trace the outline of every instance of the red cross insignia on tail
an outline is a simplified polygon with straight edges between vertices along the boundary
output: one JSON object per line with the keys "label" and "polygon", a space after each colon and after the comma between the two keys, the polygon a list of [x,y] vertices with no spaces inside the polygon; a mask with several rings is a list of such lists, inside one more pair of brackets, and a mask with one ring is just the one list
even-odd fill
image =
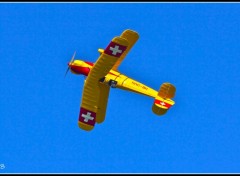
{"label": "red cross insignia on tail", "polygon": [[172,106],[172,105],[168,103],[161,100],[155,99],[154,103],[165,107],[168,109]]}

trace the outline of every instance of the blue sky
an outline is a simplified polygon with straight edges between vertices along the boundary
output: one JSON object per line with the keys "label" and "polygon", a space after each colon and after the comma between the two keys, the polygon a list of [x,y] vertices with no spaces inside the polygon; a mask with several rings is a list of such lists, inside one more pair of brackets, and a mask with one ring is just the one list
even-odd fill
{"label": "blue sky", "polygon": [[[0,164],[5,166],[0,173],[126,173],[240,173],[240,154],[239,150],[240,138],[240,117],[239,112],[240,90],[240,17],[240,3],[98,3],[0,3],[0,55],[1,59],[0,100]],[[154,99],[118,89],[111,89],[105,122],[95,126],[94,131],[88,132],[79,129],[77,123],[83,87],[84,77],[70,74],[64,77],[68,62],[76,50],[76,58],[92,62],[96,61],[99,55],[97,49],[106,47],[112,38],[121,34],[124,29],[131,29],[139,32],[140,38],[119,68],[122,73],[157,90],[163,82],[169,82],[175,85],[177,90],[175,100],[176,104],[163,117],[156,116],[151,110]]]}

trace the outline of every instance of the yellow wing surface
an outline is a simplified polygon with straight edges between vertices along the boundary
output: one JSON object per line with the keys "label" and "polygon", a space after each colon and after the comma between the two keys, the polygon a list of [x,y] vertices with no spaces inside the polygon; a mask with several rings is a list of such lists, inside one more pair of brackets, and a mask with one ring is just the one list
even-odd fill
{"label": "yellow wing surface", "polygon": [[122,55],[128,46],[128,41],[124,38],[120,37],[116,37],[112,39],[112,40],[101,55],[100,55],[98,59],[92,68],[85,82],[83,90],[82,99],[80,110],[78,123],[79,127],[83,129],[88,131],[94,129],[95,122],[100,123],[104,120],[106,109],[108,99],[109,89],[107,86],[101,84],[100,79],[107,75],[114,65]]}
{"label": "yellow wing surface", "polygon": [[128,29],[126,30],[122,33],[120,37],[123,38],[125,38],[128,42],[128,46],[124,53],[122,54],[115,64],[112,69],[116,71],[117,71],[119,66],[130,50],[137,41],[139,38],[139,37],[138,33],[132,30]]}

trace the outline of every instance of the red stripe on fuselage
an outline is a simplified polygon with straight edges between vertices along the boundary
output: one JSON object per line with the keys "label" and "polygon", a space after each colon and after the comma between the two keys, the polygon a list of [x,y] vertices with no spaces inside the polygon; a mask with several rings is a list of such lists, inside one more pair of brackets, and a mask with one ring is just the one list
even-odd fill
{"label": "red stripe on fuselage", "polygon": [[116,76],[119,76],[113,73],[109,72],[109,74]]}
{"label": "red stripe on fuselage", "polygon": [[86,63],[91,66],[95,65],[91,62],[85,61],[84,61]]}

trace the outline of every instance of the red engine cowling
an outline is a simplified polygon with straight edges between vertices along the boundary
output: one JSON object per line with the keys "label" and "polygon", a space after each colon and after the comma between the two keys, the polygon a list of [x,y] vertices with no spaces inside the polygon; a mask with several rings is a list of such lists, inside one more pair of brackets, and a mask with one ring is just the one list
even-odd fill
{"label": "red engine cowling", "polygon": [[90,68],[86,67],[76,66],[77,65],[72,65],[70,66],[71,72],[72,72],[76,74],[81,74],[87,76],[88,76],[89,72],[90,72]]}

